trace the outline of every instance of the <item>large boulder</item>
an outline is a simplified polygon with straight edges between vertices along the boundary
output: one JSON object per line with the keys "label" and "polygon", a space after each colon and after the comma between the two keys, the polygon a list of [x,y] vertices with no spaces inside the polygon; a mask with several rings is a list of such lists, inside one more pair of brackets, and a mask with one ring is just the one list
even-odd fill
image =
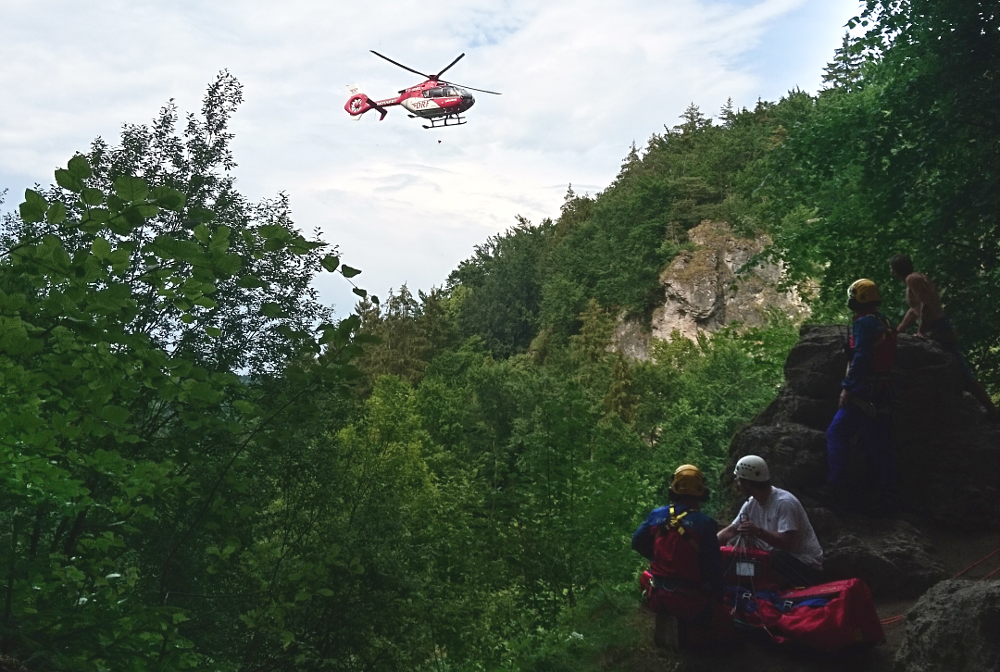
{"label": "large boulder", "polygon": [[941,582],[929,590],[905,616],[905,634],[894,661],[893,672],[983,672],[998,669],[1000,648],[1000,581],[975,581],[951,580]]}
{"label": "large boulder", "polygon": [[[997,428],[990,424],[978,403],[964,392],[955,361],[933,341],[900,335],[892,381],[896,392],[893,439],[900,478],[900,495],[908,520],[944,525],[948,528],[978,530],[997,527],[1000,507]],[[840,385],[847,363],[844,347],[848,327],[841,325],[809,325],[802,327],[799,343],[791,350],[785,365],[786,384],[771,404],[751,424],[737,432],[730,447],[730,461],[724,475],[724,485],[733,486],[731,472],[737,460],[748,453],[762,456],[770,466],[773,484],[793,492],[808,508],[821,505],[808,496],[814,487],[824,484],[827,472],[825,432],[836,411]],[[814,525],[826,554],[825,566],[832,578],[857,575],[871,585],[873,592],[885,597],[913,597],[943,577],[943,570],[926,555],[927,542],[916,528],[901,521],[875,521],[865,516],[836,517],[828,513],[818,514],[828,522]],[[871,489],[870,474],[858,439],[853,444],[849,470],[855,492],[863,493]]]}
{"label": "large boulder", "polygon": [[[900,496],[905,506],[919,516],[955,528],[977,529],[998,523],[998,485],[1000,481],[997,427],[991,425],[977,402],[962,390],[961,380],[953,358],[932,341],[904,335],[899,337],[893,382],[896,393],[893,440],[900,476]],[[834,325],[806,325],[801,330],[799,343],[791,350],[785,365],[786,384],[769,407],[735,436],[730,451],[730,465],[746,454],[757,454],[769,461],[775,485],[791,490],[806,502],[809,488],[824,483],[826,476],[825,432],[836,411],[841,382],[847,363],[843,349],[847,327]],[[852,449],[851,476],[858,489],[869,487],[860,442],[856,439]]]}
{"label": "large boulder", "polygon": [[947,577],[945,569],[929,555],[930,545],[925,538],[916,528],[902,520],[856,518],[847,525],[820,522],[819,511],[824,511],[829,519],[834,517],[826,510],[809,510],[809,514],[824,551],[824,575],[830,581],[862,576],[875,597],[916,598],[929,588]]}

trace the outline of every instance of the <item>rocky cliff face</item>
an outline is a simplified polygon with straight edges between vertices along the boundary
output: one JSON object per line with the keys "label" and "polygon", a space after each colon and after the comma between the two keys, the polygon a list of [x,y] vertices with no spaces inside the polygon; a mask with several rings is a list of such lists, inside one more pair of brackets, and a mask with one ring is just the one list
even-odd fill
{"label": "rocky cliff face", "polygon": [[[894,440],[904,511],[899,517],[873,519],[871,515],[838,517],[808,497],[809,487],[822,484],[826,477],[825,431],[836,410],[840,382],[847,364],[843,349],[845,326],[803,326],[798,344],[791,351],[785,365],[786,384],[772,404],[732,439],[729,474],[739,457],[754,453],[768,460],[774,485],[793,491],[806,506],[826,554],[825,567],[830,579],[858,576],[867,582],[878,597],[915,597],[944,577],[943,570],[926,554],[929,544],[917,527],[934,524],[954,530],[996,529],[1000,504],[997,429],[987,422],[980,406],[963,391],[954,360],[933,342],[904,335],[900,336],[893,375],[897,401],[894,411]],[[851,472],[859,498],[870,486],[860,445],[854,445]]]}
{"label": "rocky cliff face", "polygon": [[776,287],[781,275],[781,268],[774,264],[761,265],[744,272],[738,273],[748,261],[763,250],[769,241],[764,237],[749,239],[736,236],[725,222],[706,221],[687,232],[695,249],[680,253],[662,273],[660,278],[665,296],[664,304],[654,311],[649,329],[635,320],[622,321],[615,335],[616,347],[627,356],[646,360],[650,338],[668,339],[675,330],[687,338],[695,338],[699,331],[714,331],[734,321],[753,326],[762,324],[770,308],[795,318],[804,317],[809,311],[796,292],[781,292]]}

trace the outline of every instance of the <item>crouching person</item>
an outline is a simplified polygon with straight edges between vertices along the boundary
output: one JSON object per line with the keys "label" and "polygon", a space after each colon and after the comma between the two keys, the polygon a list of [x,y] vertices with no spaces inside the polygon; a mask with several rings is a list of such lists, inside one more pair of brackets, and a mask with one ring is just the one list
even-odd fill
{"label": "crouching person", "polygon": [[748,498],[733,523],[717,533],[719,541],[724,544],[738,535],[756,540],[763,549],[770,552],[773,570],[779,575],[773,579],[785,587],[817,585],[822,582],[822,565],[823,553],[813,528],[801,503],[792,493],[771,485],[768,466],[763,458],[749,454],[738,461],[734,470],[742,494]]}
{"label": "crouching person", "polygon": [[633,535],[632,548],[651,561],[649,570],[643,573],[641,585],[648,605],[656,614],[655,645],[671,649],[676,645],[685,650],[731,648],[739,643],[730,609],[722,604],[724,584],[716,521],[700,511],[701,504],[710,497],[701,471],[694,465],[681,465],[674,473],[669,491],[670,504],[653,510]]}

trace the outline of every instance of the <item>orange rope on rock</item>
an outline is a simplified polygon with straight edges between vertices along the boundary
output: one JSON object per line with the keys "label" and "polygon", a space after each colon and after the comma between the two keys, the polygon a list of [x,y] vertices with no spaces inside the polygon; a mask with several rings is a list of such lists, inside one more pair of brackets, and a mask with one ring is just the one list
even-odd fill
{"label": "orange rope on rock", "polygon": [[[988,555],[955,574],[952,579],[958,578],[970,570],[981,564],[987,560],[1000,553],[1000,547]],[[880,622],[883,626],[896,624],[902,621],[904,617],[902,614],[882,619]],[[985,580],[1000,572],[1000,567],[981,577],[981,580]]]}
{"label": "orange rope on rock", "polygon": [[957,574],[951,578],[957,578],[977,566],[981,564],[998,553],[1000,553],[1000,547],[990,554],[957,573]]}

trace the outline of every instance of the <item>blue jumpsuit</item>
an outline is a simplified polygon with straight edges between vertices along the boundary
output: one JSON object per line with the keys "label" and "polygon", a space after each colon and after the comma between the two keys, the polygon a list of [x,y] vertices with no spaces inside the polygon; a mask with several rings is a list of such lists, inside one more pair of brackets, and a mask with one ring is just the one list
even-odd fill
{"label": "blue jumpsuit", "polygon": [[835,487],[843,487],[846,483],[846,471],[850,441],[859,432],[868,461],[875,474],[877,489],[883,493],[892,494],[896,490],[897,472],[892,443],[892,421],[891,414],[892,392],[889,376],[895,352],[896,339],[893,328],[881,313],[869,312],[855,315],[850,342],[852,355],[847,374],[840,385],[856,399],[838,410],[827,430],[828,482]]}

